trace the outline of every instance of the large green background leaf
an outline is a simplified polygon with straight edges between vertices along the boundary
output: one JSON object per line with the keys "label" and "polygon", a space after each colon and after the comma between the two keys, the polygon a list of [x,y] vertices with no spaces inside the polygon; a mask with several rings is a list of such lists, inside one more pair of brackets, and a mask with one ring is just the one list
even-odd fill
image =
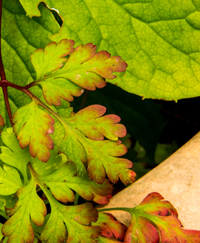
{"label": "large green background leaf", "polygon": [[[124,76],[110,82],[117,84],[124,89],[128,91],[142,96],[146,98],[161,98],[169,100],[177,100],[183,98],[199,96],[200,92],[200,75],[199,71],[200,65],[199,46],[198,41],[200,37],[200,15],[199,11],[200,5],[200,1],[184,0],[176,0],[175,2],[170,0],[144,0],[140,1],[134,0],[109,0],[105,1],[99,0],[77,0],[73,1],[67,0],[61,1],[51,0],[44,1],[51,7],[59,10],[64,22],[63,28],[60,34],[52,38],[57,41],[63,38],[73,38],[78,44],[91,42],[96,45],[100,50],[105,49],[112,53],[112,55],[120,55],[128,64],[128,68]],[[36,6],[41,0],[20,0],[28,15],[30,16],[41,15]]]}

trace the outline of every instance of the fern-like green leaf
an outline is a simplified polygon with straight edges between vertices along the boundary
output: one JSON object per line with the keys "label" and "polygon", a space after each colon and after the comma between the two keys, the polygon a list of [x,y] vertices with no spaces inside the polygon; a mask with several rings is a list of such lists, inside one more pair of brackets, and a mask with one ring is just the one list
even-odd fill
{"label": "fern-like green leaf", "polygon": [[103,140],[104,136],[109,139],[112,140],[118,140],[118,137],[123,137],[127,134],[126,129],[122,124],[117,124],[121,120],[119,116],[113,115],[107,115],[103,117],[100,117],[106,112],[106,108],[104,106],[96,105],[92,105],[90,106],[85,108],[76,113],[73,117],[67,119],[69,125],[75,128],[76,128],[85,134],[88,138],[96,140]]}
{"label": "fern-like green leaf", "polygon": [[73,46],[75,41],[71,40],[62,40],[57,44],[54,42],[50,43],[46,46],[44,50],[41,48],[37,49],[31,56],[31,60],[37,74],[37,76],[36,80],[45,79],[46,76],[53,73],[55,71],[63,66],[64,62],[68,61],[65,57],[69,55],[74,50]]}
{"label": "fern-like green leaf", "polygon": [[129,169],[133,166],[132,162],[127,159],[117,157],[124,155],[127,151],[127,149],[120,141],[116,142],[107,140],[101,141],[93,141],[85,138],[85,140],[81,139],[82,143],[83,143],[87,153],[88,163],[88,171],[90,178],[98,183],[102,183],[107,175],[109,179],[112,183],[116,183],[119,179],[126,185],[133,182],[135,179],[135,172]]}
{"label": "fern-like green leaf", "polygon": [[63,163],[62,164],[62,159],[60,155],[58,155],[58,150],[59,149],[55,148],[54,149],[50,151],[50,156],[49,160],[45,163],[41,163],[41,162],[37,157],[35,158],[31,158],[31,164],[33,167],[36,173],[40,175],[41,176],[46,176],[51,174],[55,172]]}
{"label": "fern-like green leaf", "polygon": [[51,204],[51,214],[43,231],[40,238],[42,241],[46,241],[48,243],[57,243],[65,241],[67,239],[66,243],[93,243],[98,241],[94,240],[100,235],[100,228],[95,226],[91,226],[91,222],[95,222],[97,220],[98,216],[96,209],[94,209],[90,203],[85,204],[76,206],[64,206],[55,202]]}
{"label": "fern-like green leaf", "polygon": [[0,166],[0,191],[1,195],[10,195],[14,193],[23,186],[23,184],[21,180],[20,176],[17,170],[14,168],[8,165],[4,164],[2,168]]}
{"label": "fern-like green leaf", "polygon": [[[120,179],[125,185],[133,182],[135,178],[135,174],[132,170],[128,170],[132,167],[132,162],[126,159],[117,157],[124,155],[127,151],[126,145],[121,144],[120,140],[116,141],[104,140],[103,141],[93,140],[84,136],[86,135],[94,139],[101,139],[105,136],[114,140],[118,139],[118,136],[125,136],[126,131],[123,125],[114,123],[120,119],[116,116],[110,115],[103,117],[97,118],[105,112],[105,108],[101,106],[91,106],[78,113],[78,115],[71,118],[62,118],[61,122],[65,130],[65,135],[63,140],[60,145],[60,150],[68,156],[69,160],[76,164],[79,175],[85,168],[82,164],[87,162],[87,168],[90,178],[98,183],[102,183],[107,175],[109,179],[112,183],[116,183]],[[96,125],[94,117],[97,120]],[[88,114],[88,121],[86,118]],[[100,123],[98,119],[103,122]]]}
{"label": "fern-like green leaf", "polygon": [[[44,50],[40,49],[37,50],[32,54],[31,59],[37,74],[37,79],[29,86],[31,87],[37,84],[41,85],[43,89],[43,94],[46,101],[49,105],[61,105],[61,98],[72,102],[74,96],[80,96],[83,92],[83,88],[90,90],[95,90],[96,87],[101,88],[106,85],[105,79],[113,79],[117,76],[112,73],[115,72],[124,72],[127,66],[128,65],[117,56],[112,57],[108,52],[102,51],[97,53],[95,52],[96,48],[93,44],[89,43],[84,46],[82,45],[78,46],[75,50],[73,49],[74,41],[70,40],[62,40],[57,44],[53,42],[47,45]],[[68,59],[66,57],[70,55]]]}
{"label": "fern-like green leaf", "polygon": [[36,225],[41,226],[44,221],[44,216],[47,212],[46,207],[44,203],[37,194],[36,190],[36,186],[37,182],[33,175],[28,185],[18,190],[17,194],[18,200],[14,207],[15,208],[7,208],[7,215],[11,216],[3,226],[2,231],[3,235],[9,237],[9,242],[34,242],[34,232],[31,223],[31,219]]}
{"label": "fern-like green leaf", "polygon": [[12,128],[9,128],[5,130],[7,131],[3,131],[1,135],[3,141],[6,146],[1,146],[1,150],[2,152],[0,155],[0,159],[6,164],[14,167],[18,169],[22,174],[24,181],[24,183],[27,183],[28,180],[27,175],[27,165],[30,161],[31,157],[28,149],[27,148],[23,149],[19,146],[19,143],[14,133]]}
{"label": "fern-like green leaf", "polygon": [[49,149],[53,149],[54,145],[52,138],[48,135],[53,133],[54,129],[53,125],[54,121],[48,113],[44,111],[39,108],[37,103],[34,99],[31,103],[17,110],[17,111],[14,115],[13,119],[14,125],[14,130],[17,136],[21,148],[26,148],[29,144],[29,149],[31,156],[35,157],[37,156],[40,160],[45,162],[49,160],[50,154]]}
{"label": "fern-like green leaf", "polygon": [[81,177],[76,176],[76,169],[73,163],[66,163],[58,169],[54,173],[44,177],[40,177],[40,178],[50,189],[55,198],[63,203],[72,202],[76,199],[75,198],[73,191],[75,191],[82,197],[87,200],[93,200],[97,194],[98,195],[99,195],[98,201],[100,202],[104,201],[101,199],[103,198],[112,192],[112,186],[113,185],[109,184],[108,180],[104,180],[103,184],[98,184],[95,182],[90,180],[89,176],[85,175]]}
{"label": "fern-like green leaf", "polygon": [[67,60],[66,56],[68,56],[74,50],[73,46],[75,41],[69,40],[62,40],[57,44],[54,42],[50,43],[46,46],[44,50],[42,49],[37,49],[31,56],[31,60],[34,67],[36,71],[37,77],[35,81],[33,82],[32,86],[39,84],[42,86],[44,97],[46,101],[49,105],[61,105],[61,100],[60,98],[71,101],[73,100],[73,96],[79,96],[83,93],[83,89],[69,81],[61,77],[63,76],[57,77],[53,75],[57,69],[61,68]]}

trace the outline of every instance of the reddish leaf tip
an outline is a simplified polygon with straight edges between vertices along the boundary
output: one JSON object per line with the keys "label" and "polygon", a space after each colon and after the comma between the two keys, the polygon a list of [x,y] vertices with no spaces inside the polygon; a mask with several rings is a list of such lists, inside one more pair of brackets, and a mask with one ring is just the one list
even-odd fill
{"label": "reddish leaf tip", "polygon": [[93,201],[99,204],[108,204],[110,200],[112,197],[112,195],[110,194],[106,196],[95,195]]}

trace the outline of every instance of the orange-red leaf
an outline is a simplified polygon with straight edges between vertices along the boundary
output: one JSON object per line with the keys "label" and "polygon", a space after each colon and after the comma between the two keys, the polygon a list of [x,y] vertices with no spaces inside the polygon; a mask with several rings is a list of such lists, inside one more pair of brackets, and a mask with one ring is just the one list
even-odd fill
{"label": "orange-red leaf", "polygon": [[130,209],[125,209],[132,214],[132,218],[131,223],[128,229],[124,239],[124,243],[146,243],[150,242],[155,243],[163,242],[184,243],[195,243],[200,242],[200,231],[183,229],[181,222],[179,221],[177,212],[175,208],[158,193],[150,193],[139,205],[134,208]]}
{"label": "orange-red leaf", "polygon": [[107,238],[114,238],[119,240],[123,240],[127,229],[127,227],[121,223],[116,220],[113,215],[107,213],[103,213],[99,212],[98,222],[92,224],[100,227],[102,232],[101,231],[102,236],[106,237]]}

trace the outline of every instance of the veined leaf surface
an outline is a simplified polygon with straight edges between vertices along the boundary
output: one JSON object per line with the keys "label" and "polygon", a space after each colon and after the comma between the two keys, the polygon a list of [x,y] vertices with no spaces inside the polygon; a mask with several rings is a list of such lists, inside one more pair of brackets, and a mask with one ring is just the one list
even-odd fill
{"label": "veined leaf surface", "polygon": [[[69,0],[60,1],[52,0],[44,0],[49,7],[58,9],[60,14],[64,21],[62,30],[60,35],[55,36],[51,39],[58,41],[64,38],[73,39],[79,44],[93,43],[98,46],[99,50],[107,50],[113,55],[118,55],[129,64],[125,76],[119,76],[115,81],[109,80],[109,82],[116,84],[127,91],[143,96],[145,98],[156,98],[170,100],[199,96],[200,92],[200,59],[199,52],[200,48],[198,40],[200,36],[199,13],[198,9],[200,4],[199,0],[195,1],[189,0],[177,0],[176,2],[169,0],[136,1],[126,0],[110,0],[106,1],[98,0],[73,1],[73,3]],[[39,16],[38,4],[41,0],[19,0],[29,16]],[[68,7],[63,9],[63,4]]]}

